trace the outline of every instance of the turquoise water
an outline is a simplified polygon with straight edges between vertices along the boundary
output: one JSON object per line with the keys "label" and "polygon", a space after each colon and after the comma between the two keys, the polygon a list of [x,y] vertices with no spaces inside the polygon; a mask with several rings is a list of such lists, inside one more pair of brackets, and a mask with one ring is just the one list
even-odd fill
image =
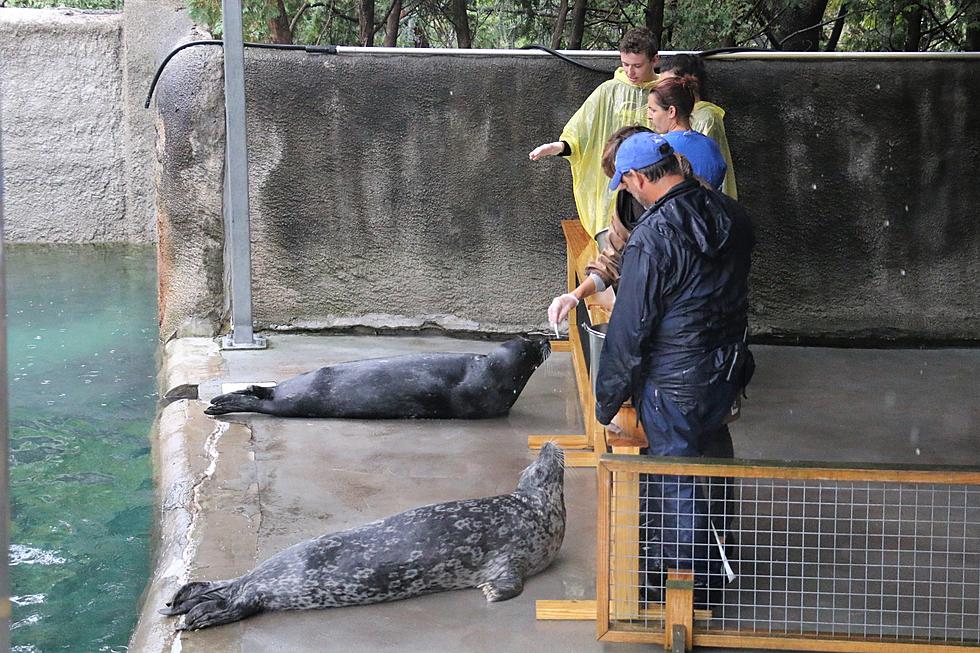
{"label": "turquoise water", "polygon": [[155,261],[152,248],[125,246],[7,246],[8,371],[10,392],[12,641],[15,653],[124,651],[136,620],[138,600],[148,577],[153,494],[149,439],[155,409],[156,293]]}

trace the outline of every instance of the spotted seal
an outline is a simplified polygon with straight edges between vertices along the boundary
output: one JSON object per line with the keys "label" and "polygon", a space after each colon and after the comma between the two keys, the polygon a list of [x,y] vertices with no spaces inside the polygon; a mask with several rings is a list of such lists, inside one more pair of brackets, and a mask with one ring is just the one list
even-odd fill
{"label": "spotted seal", "polygon": [[459,353],[422,353],[349,362],[328,366],[290,378],[272,388],[257,386],[215,397],[205,412],[211,416],[235,412],[255,412],[287,417],[385,418],[488,418],[506,415],[520,394],[531,375],[550,355],[550,345],[545,337],[517,337],[504,343],[486,355]]}
{"label": "spotted seal", "polygon": [[428,505],[345,531],[327,534],[285,549],[237,579],[186,583],[161,613],[169,616],[186,615],[180,630],[194,630],[236,621],[262,611],[294,610],[359,605],[398,600],[435,592],[478,587],[491,602],[513,598],[522,592],[525,579],[545,569],[556,556],[564,536],[566,514],[563,495],[564,453],[553,443],[545,444],[536,460],[523,471],[515,491],[511,494]]}

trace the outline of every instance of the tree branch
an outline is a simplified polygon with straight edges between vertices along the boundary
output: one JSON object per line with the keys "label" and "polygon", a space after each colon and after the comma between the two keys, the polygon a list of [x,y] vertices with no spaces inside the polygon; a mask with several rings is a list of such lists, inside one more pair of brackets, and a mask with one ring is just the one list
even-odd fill
{"label": "tree branch", "polygon": [[319,7],[328,7],[326,3],[319,2],[317,3],[306,3],[301,7],[293,18],[290,23],[290,32],[294,31],[299,20],[308,9]]}
{"label": "tree branch", "polygon": [[869,9],[856,10],[847,13],[842,16],[839,15],[832,19],[824,21],[818,23],[795,31],[778,41],[777,48],[781,49],[783,43],[800,34],[816,28],[822,27],[828,24],[831,24],[848,16],[862,13],[866,13],[872,9],[868,8]]}

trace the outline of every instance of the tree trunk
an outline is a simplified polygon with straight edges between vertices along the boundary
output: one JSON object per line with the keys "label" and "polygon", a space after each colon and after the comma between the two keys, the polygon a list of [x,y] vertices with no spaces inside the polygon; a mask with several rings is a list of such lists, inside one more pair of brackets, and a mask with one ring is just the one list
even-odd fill
{"label": "tree trunk", "polygon": [[290,19],[286,11],[283,0],[277,0],[277,8],[278,12],[275,18],[269,20],[267,24],[269,28],[271,37],[273,43],[282,44],[291,44],[293,39],[292,32],[290,28]]}
{"label": "tree trunk", "polygon": [[585,19],[587,6],[587,0],[575,0],[573,7],[572,30],[572,35],[569,44],[569,48],[573,50],[581,50],[584,34]]}
{"label": "tree trunk", "polygon": [[401,16],[401,8],[402,4],[401,0],[392,0],[392,6],[390,10],[386,21],[385,34],[383,45],[385,47],[395,47],[397,43],[399,23]]}
{"label": "tree trunk", "polygon": [[357,4],[358,26],[358,41],[360,45],[370,47],[374,45],[375,0],[358,0]]}
{"label": "tree trunk", "polygon": [[774,31],[778,38],[777,49],[792,51],[818,51],[822,28],[821,24],[828,0],[804,0],[798,4],[782,12],[779,16],[774,27]]}
{"label": "tree trunk", "polygon": [[664,0],[647,0],[645,15],[645,25],[653,33],[659,48],[662,43],[662,37],[664,25]]}
{"label": "tree trunk", "polygon": [[839,8],[837,16],[833,24],[832,31],[825,48],[826,52],[831,52],[836,51],[845,22],[845,18],[849,8],[847,2],[842,2]]}
{"label": "tree trunk", "polygon": [[906,15],[908,27],[903,51],[919,51],[919,45],[921,41],[923,11],[921,5],[915,5],[911,7]]}
{"label": "tree trunk", "polygon": [[560,4],[554,28],[552,34],[550,46],[553,49],[559,49],[564,31],[568,9],[568,0],[560,0]]}
{"label": "tree trunk", "polygon": [[451,0],[451,21],[455,29],[458,48],[472,48],[471,37],[466,9],[466,0]]}
{"label": "tree trunk", "polygon": [[966,38],[964,46],[964,50],[973,52],[980,51],[980,4],[974,0],[962,0],[965,2],[973,4],[965,10],[963,18],[967,25],[966,30]]}

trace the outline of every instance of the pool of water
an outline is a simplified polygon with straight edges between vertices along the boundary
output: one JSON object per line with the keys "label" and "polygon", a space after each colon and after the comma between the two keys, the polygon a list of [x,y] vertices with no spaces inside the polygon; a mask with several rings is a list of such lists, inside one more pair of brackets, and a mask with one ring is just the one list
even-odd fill
{"label": "pool of water", "polygon": [[156,275],[153,248],[126,246],[6,246],[8,369],[10,394],[11,576],[13,602],[12,639],[14,653],[48,653],[53,651],[106,652],[124,651],[137,617],[138,600],[148,577],[153,494],[149,436],[156,404]]}

